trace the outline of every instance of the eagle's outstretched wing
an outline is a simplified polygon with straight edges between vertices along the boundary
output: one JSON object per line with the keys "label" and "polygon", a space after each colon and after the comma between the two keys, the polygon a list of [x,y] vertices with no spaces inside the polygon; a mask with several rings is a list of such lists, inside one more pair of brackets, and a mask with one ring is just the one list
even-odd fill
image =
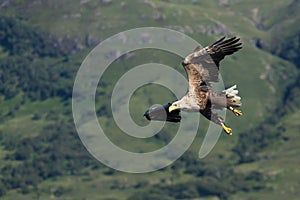
{"label": "eagle's outstretched wing", "polygon": [[225,37],[223,37],[211,45],[204,48],[197,47],[194,52],[188,55],[184,60],[182,64],[187,74],[189,83],[189,90],[193,90],[197,87],[203,85],[209,85],[210,82],[217,82],[219,73],[219,63],[226,55],[230,55],[242,48],[241,45],[243,43],[238,43],[240,38],[233,37],[229,39],[225,39]]}
{"label": "eagle's outstretched wing", "polygon": [[[209,83],[218,81],[219,73],[219,66],[220,62],[226,55],[230,55],[242,48],[242,43],[239,43],[240,38],[233,37],[228,39],[223,37],[211,45],[204,48],[198,47],[190,54],[185,58],[182,64],[185,69],[188,79],[189,85],[187,93],[185,96],[169,105],[169,104],[164,107],[157,107],[157,108],[148,110],[145,115],[148,120],[163,120],[176,122],[180,121],[180,113],[173,112],[175,111],[184,110],[193,112],[198,111],[208,119],[220,125],[227,134],[231,135],[232,133],[231,129],[225,125],[224,120],[216,113],[212,112],[213,107],[219,109],[226,108],[231,110],[238,116],[242,114],[242,112],[234,108],[241,106],[240,98],[237,94],[236,85],[220,93],[213,92]],[[166,114],[162,117],[162,111],[167,110]]]}

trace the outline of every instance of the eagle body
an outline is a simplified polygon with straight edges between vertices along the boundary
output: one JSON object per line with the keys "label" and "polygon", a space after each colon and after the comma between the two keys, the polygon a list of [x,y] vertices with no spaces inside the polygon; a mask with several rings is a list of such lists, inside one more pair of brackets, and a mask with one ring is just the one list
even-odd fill
{"label": "eagle body", "polygon": [[[241,111],[234,108],[241,106],[241,97],[237,96],[238,92],[235,85],[223,91],[213,91],[210,83],[219,81],[219,65],[221,60],[223,60],[226,55],[230,55],[242,48],[239,42],[240,38],[233,37],[228,39],[223,37],[211,45],[204,48],[197,47],[196,49],[183,60],[182,64],[186,72],[188,80],[188,89],[185,95],[180,100],[176,101],[169,105],[167,115],[170,119],[171,114],[174,115],[172,112],[180,110],[188,112],[199,112],[208,119],[221,126],[227,134],[232,135],[232,130],[226,126],[224,120],[213,111],[213,109],[230,109],[236,116],[243,115]],[[153,119],[156,118],[152,114]]]}

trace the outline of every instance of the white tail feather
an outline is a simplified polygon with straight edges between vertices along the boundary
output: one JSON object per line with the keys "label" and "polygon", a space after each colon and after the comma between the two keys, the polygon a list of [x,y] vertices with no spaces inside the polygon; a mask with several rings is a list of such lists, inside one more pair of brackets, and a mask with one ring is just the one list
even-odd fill
{"label": "white tail feather", "polygon": [[225,90],[222,91],[225,93],[225,94],[227,98],[233,98],[238,101],[242,100],[241,99],[241,97],[236,94],[238,94],[237,85],[233,85],[233,86]]}

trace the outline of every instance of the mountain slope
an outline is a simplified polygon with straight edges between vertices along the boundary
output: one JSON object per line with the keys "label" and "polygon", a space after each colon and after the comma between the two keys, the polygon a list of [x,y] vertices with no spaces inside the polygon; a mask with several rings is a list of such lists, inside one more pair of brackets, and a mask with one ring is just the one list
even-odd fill
{"label": "mountain slope", "polygon": [[[221,1],[217,2],[205,1],[198,2],[176,1],[62,1],[55,0],[43,1],[30,0],[26,2],[17,0],[1,2],[0,40],[1,94],[1,148],[0,155],[1,159],[0,194],[2,199],[47,199],[51,198],[60,199],[126,199],[151,198],[149,199],[208,198],[230,199],[253,198],[260,199],[286,197],[297,199],[297,181],[299,176],[296,168],[298,164],[297,138],[299,109],[297,100],[298,88],[297,76],[298,70],[294,65],[298,65],[296,57],[285,57],[285,50],[292,46],[296,52],[298,46],[291,41],[286,48],[285,43],[279,43],[282,50],[275,52],[268,48],[276,38],[270,27],[294,25],[281,17],[269,19],[269,7],[285,15],[295,3],[269,2],[258,4],[252,1]],[[229,138],[224,134],[212,152],[203,160],[198,159],[197,154],[206,126],[201,128],[194,143],[185,155],[169,167],[154,173],[138,175],[122,173],[105,167],[91,157],[83,147],[78,137],[72,121],[70,100],[75,74],[87,53],[100,41],[118,32],[142,26],[155,26],[171,28],[183,32],[207,45],[223,35],[237,35],[241,37],[245,47],[238,54],[226,59],[222,65],[221,73],[226,85],[238,84],[243,100],[243,111],[245,115],[240,120],[228,115],[227,120],[234,130],[235,136]],[[147,151],[162,147],[174,137],[177,126],[168,124],[165,131],[147,141],[137,141],[124,135],[111,119],[110,96],[115,83],[123,73],[137,65],[155,61],[172,66],[184,74],[178,56],[154,50],[134,51],[132,57],[114,62],[106,73],[102,85],[98,89],[99,94],[96,107],[100,122],[109,133],[109,138],[122,147],[138,151]],[[173,95],[162,87],[152,87],[139,89],[131,99],[138,109],[133,107],[133,117],[139,124],[147,124],[140,114],[154,103],[165,103],[174,99]],[[293,30],[283,38],[290,38],[298,32]],[[298,6],[293,6],[293,14],[298,10]],[[290,59],[293,63],[283,59]]]}

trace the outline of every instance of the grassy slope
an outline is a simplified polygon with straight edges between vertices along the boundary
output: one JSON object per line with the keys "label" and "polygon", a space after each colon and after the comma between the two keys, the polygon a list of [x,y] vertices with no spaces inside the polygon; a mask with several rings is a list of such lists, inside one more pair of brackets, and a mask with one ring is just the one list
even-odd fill
{"label": "grassy slope", "polygon": [[299,189],[298,191],[300,173],[298,167],[300,163],[298,156],[300,152],[298,147],[299,145],[299,128],[300,128],[298,120],[299,120],[300,109],[299,108],[287,116],[282,120],[278,126],[281,125],[287,128],[283,133],[286,139],[269,147],[259,155],[264,158],[260,161],[248,164],[244,164],[237,167],[236,170],[241,171],[247,171],[255,169],[264,172],[266,181],[267,181],[269,189],[254,193],[242,193],[235,195],[235,199],[239,199],[242,197],[247,197],[251,199],[271,199],[278,200],[286,198],[291,199],[298,199],[299,195]]}
{"label": "grassy slope", "polygon": [[[268,38],[268,33],[255,27],[251,9],[257,7],[257,3],[250,1],[243,3],[233,4],[229,6],[222,6],[208,1],[194,5],[177,1],[173,3],[166,3],[162,1],[153,1],[155,6],[137,1],[127,2],[122,9],[121,1],[115,1],[110,5],[106,5],[92,1],[84,4],[76,3],[72,1],[48,1],[44,4],[33,3],[22,4],[23,1],[15,1],[15,5],[0,9],[0,11],[12,16],[25,16],[29,23],[61,37],[68,35],[79,38],[79,43],[85,46],[85,40],[88,35],[99,41],[111,35],[120,31],[142,26],[160,26],[176,28],[185,32],[199,41],[206,41],[205,45],[215,40],[218,36],[208,36],[197,31],[197,25],[224,24],[232,34],[241,36],[246,47],[238,55],[228,59],[223,63],[222,74],[226,85],[238,84],[243,98],[243,109],[245,116],[236,121],[233,117],[228,117],[228,121],[236,133],[254,126],[265,117],[269,115],[268,110],[279,101],[284,91],[285,85],[279,84],[283,80],[289,80],[293,75],[293,68],[291,64],[281,60],[252,46],[248,41],[255,37]],[[146,180],[154,183],[171,177],[177,181],[184,181],[194,177],[171,175],[167,172],[156,172],[152,174],[141,175],[131,175],[120,173],[110,176],[103,175],[101,170],[91,171],[87,170],[88,175],[80,177],[63,177],[56,180],[50,180],[40,184],[43,199],[49,198],[59,186],[66,187],[67,193],[60,199],[65,199],[69,197],[80,199],[88,194],[92,198],[101,194],[102,197],[108,197],[125,198],[132,189],[127,190],[121,189],[111,189],[117,180],[132,186],[138,181]],[[241,166],[236,170],[251,170],[260,168],[267,173],[281,171],[270,184],[274,187],[279,187],[274,196],[274,191],[266,191],[256,194],[237,194],[236,199],[248,195],[261,197],[267,195],[279,197],[287,195],[292,195],[297,193],[288,193],[292,187],[296,188],[297,178],[295,169],[298,160],[295,160],[297,150],[292,148],[297,147],[297,124],[291,123],[300,115],[295,112],[291,117],[287,117],[282,123],[291,128],[285,134],[290,135],[292,142],[282,144],[283,151],[273,152],[277,147],[270,147],[264,154],[273,156],[268,160],[264,160],[250,165]],[[1,130],[7,133],[17,134],[20,122],[31,127],[31,129],[23,127],[27,132],[21,132],[28,137],[44,123],[43,119],[36,122],[31,121],[33,106],[45,107],[60,107],[60,103],[51,100],[47,102],[28,104],[21,108],[14,118],[10,119],[1,124]],[[235,139],[222,136],[222,140],[206,159],[213,159],[219,154],[231,148]],[[152,16],[157,13],[166,15],[165,20],[154,20]],[[262,13],[269,8],[267,3],[258,5]],[[9,199],[16,199],[16,194],[13,190],[5,197]],[[286,188],[280,187],[287,179],[290,184]],[[32,199],[32,194],[18,197]],[[216,13],[217,8],[223,11]],[[275,7],[280,4],[271,3]],[[289,163],[288,167],[282,163]],[[191,149],[197,149],[194,145]],[[178,66],[175,62],[173,66]],[[271,68],[267,69],[269,64]]]}
{"label": "grassy slope", "polygon": [[[153,5],[139,1],[127,2],[122,8],[121,1],[113,1],[113,3],[108,5],[94,2],[89,2],[84,4],[55,1],[48,1],[45,5],[36,3],[21,4],[13,10],[28,16],[30,23],[35,25],[62,37],[68,35],[79,38],[79,43],[85,46],[85,37],[89,35],[100,41],[120,31],[143,26],[159,26],[177,28],[182,31],[200,41],[206,41],[203,45],[207,45],[219,37],[208,37],[198,31],[198,25],[221,24],[225,25],[232,34],[241,36],[245,46],[242,52],[236,57],[229,58],[223,63],[222,74],[226,85],[238,84],[242,92],[247,91],[244,95],[244,111],[250,114],[241,119],[239,129],[248,128],[256,124],[248,123],[262,118],[265,114],[266,103],[272,106],[277,101],[276,96],[283,91],[284,85],[278,84],[285,74],[288,78],[294,73],[290,71],[294,68],[288,63],[283,62],[276,58],[260,51],[249,44],[249,40],[257,36],[264,38],[268,36],[266,32],[256,29],[247,17],[241,16],[241,12],[234,12],[231,8],[212,3],[204,2],[194,5],[191,3],[166,3],[162,1],[153,1]],[[165,19],[161,20],[155,20],[154,16],[156,13],[165,15]],[[256,101],[258,99],[267,99],[267,102]],[[258,108],[259,112],[253,112],[253,107]],[[31,16],[33,11],[39,18]],[[268,65],[272,65],[270,71],[267,71]],[[222,12],[215,13],[217,9],[222,10]],[[245,73],[249,74],[249,76],[240,76]],[[244,5],[245,8],[250,9],[250,6]],[[258,88],[253,87],[253,83],[258,86]],[[178,66],[176,62],[172,66]],[[53,14],[53,9],[48,8],[56,8]]]}

